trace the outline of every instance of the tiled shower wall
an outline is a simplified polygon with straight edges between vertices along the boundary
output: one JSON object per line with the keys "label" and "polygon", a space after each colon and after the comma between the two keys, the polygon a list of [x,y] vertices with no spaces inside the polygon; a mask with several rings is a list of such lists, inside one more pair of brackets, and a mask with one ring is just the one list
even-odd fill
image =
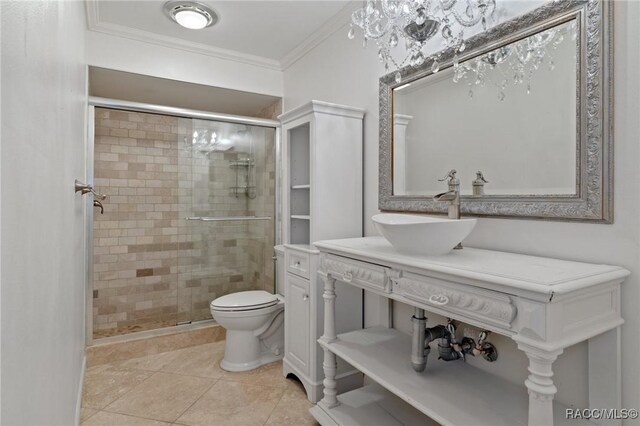
{"label": "tiled shower wall", "polygon": [[190,138],[195,126],[204,126],[207,122],[151,114],[96,108],[94,182],[98,191],[107,194],[104,216],[94,209],[94,276],[93,309],[94,338],[123,334],[210,318],[208,305],[213,298],[232,292],[249,289],[273,290],[273,264],[271,260],[274,228],[273,222],[202,222],[184,220],[188,216],[222,216],[273,215],[275,182],[274,133],[272,129],[255,128],[253,155],[256,187],[255,197],[236,196],[230,187],[235,185],[238,169],[231,164],[250,154],[239,149],[203,154],[185,149],[184,138]]}

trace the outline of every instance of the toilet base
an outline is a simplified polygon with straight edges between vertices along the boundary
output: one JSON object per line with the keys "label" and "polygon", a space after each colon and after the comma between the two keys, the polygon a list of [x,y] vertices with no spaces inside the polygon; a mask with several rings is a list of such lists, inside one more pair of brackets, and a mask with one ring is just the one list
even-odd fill
{"label": "toilet base", "polygon": [[252,370],[264,365],[281,360],[283,357],[283,355],[275,355],[271,353],[266,353],[261,355],[258,359],[251,363],[235,363],[229,362],[224,359],[221,362],[220,366],[223,370],[231,372],[239,372]]}
{"label": "toilet base", "polygon": [[284,352],[284,303],[280,302],[271,314],[271,319],[261,328],[255,330],[252,323],[250,329],[233,329],[227,328],[226,334],[225,353],[220,365],[223,370],[234,372],[248,371],[269,363],[282,360]]}

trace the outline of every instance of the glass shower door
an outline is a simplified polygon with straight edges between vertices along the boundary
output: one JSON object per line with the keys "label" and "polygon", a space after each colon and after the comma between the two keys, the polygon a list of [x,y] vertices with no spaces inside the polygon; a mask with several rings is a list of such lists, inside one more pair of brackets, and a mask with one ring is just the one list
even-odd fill
{"label": "glass shower door", "polygon": [[195,119],[183,119],[179,125],[182,137],[178,168],[180,185],[178,189],[179,201],[178,316],[178,324],[210,319],[209,303],[215,298],[234,292],[259,289],[273,292],[275,280],[272,257],[275,235],[275,129],[257,126]]}

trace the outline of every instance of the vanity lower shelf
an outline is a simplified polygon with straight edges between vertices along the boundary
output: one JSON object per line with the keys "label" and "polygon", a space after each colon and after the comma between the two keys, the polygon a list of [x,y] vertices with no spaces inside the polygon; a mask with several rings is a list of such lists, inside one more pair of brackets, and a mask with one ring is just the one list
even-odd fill
{"label": "vanity lower shelf", "polygon": [[437,426],[439,424],[427,418],[417,410],[406,405],[402,400],[377,384],[373,384],[339,395],[338,398],[340,405],[329,409],[323,406],[322,402],[310,409],[313,416],[324,426],[355,425],[380,426]]}
{"label": "vanity lower shelf", "polygon": [[[320,341],[321,345],[349,363],[400,399],[403,405],[395,408],[400,412],[414,408],[442,425],[486,425],[503,426],[527,425],[529,400],[526,388],[511,383],[460,361],[446,362],[437,360],[437,354],[431,353],[425,372],[419,373],[414,372],[410,364],[411,338],[396,330],[379,326],[338,335],[338,340],[328,343]],[[554,401],[554,425],[593,425],[587,421],[565,419],[566,407]],[[314,409],[332,413],[340,409],[341,405],[328,409],[320,404]],[[335,423],[354,425],[353,421],[349,423]],[[425,424],[430,419],[422,419]]]}

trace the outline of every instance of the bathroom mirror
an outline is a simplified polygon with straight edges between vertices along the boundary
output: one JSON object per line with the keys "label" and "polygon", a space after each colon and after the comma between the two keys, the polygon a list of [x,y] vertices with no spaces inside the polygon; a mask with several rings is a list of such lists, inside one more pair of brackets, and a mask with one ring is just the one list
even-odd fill
{"label": "bathroom mirror", "polygon": [[447,203],[433,201],[432,196],[447,190],[446,182],[438,181],[451,169],[456,169],[461,185],[461,214],[612,222],[611,139],[609,124],[612,104],[610,75],[611,47],[610,2],[576,0],[549,3],[529,13],[499,25],[468,40],[464,52],[456,56],[453,51],[442,51],[437,65],[428,61],[417,67],[409,66],[401,70],[402,79],[398,83],[394,72],[380,79],[380,189],[379,206],[382,211],[446,212]]}

